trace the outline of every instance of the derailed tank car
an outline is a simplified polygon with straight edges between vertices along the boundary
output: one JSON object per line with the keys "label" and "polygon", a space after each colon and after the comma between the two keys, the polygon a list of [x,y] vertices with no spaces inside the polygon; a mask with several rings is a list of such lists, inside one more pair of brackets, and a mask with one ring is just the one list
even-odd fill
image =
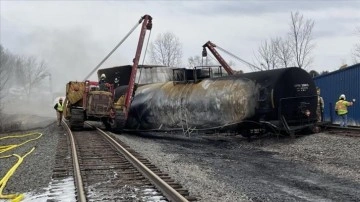
{"label": "derailed tank car", "polygon": [[[279,130],[291,134],[299,130],[313,126],[316,122],[316,107],[317,101],[315,85],[310,75],[300,68],[285,68],[280,69],[214,78],[210,78],[211,73],[207,75],[200,69],[177,69],[174,75],[174,81],[143,85],[139,85],[134,96],[130,109],[126,127],[130,129],[141,130],[158,130],[195,129],[201,130],[214,129],[240,130],[242,134],[248,134],[253,129],[270,130]],[[120,97],[126,90],[126,85],[116,89],[115,97]]]}

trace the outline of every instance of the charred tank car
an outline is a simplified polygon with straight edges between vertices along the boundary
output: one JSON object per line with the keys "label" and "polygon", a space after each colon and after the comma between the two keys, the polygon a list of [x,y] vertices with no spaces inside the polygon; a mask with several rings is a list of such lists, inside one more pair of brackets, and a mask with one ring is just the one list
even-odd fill
{"label": "charred tank car", "polygon": [[[136,130],[182,130],[186,129],[209,130],[214,129],[235,130],[247,135],[255,131],[279,130],[292,135],[297,131],[313,126],[316,122],[316,109],[317,105],[316,88],[311,76],[301,68],[285,68],[280,69],[212,78],[209,73],[206,77],[201,69],[178,69],[174,74],[173,81],[143,85],[139,85],[134,96],[130,109],[126,128]],[[115,90],[115,97],[120,97],[126,90],[126,85]]]}

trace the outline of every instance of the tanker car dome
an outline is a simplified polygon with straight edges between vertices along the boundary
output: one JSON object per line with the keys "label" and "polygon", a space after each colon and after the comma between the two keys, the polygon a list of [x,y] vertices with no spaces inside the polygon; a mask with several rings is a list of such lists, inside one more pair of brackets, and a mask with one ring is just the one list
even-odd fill
{"label": "tanker car dome", "polygon": [[100,78],[106,78],[106,76],[103,72],[103,74],[101,74]]}
{"label": "tanker car dome", "polygon": [[339,98],[340,99],[344,99],[345,101],[346,98],[344,94],[341,94]]}

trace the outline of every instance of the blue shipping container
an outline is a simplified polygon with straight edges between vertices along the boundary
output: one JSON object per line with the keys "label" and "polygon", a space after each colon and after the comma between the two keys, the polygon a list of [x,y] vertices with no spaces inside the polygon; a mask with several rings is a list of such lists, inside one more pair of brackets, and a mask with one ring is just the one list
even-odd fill
{"label": "blue shipping container", "polygon": [[324,121],[331,121],[332,123],[339,124],[341,119],[336,115],[334,108],[335,108],[335,104],[338,100],[339,96],[342,94],[346,94],[346,100],[349,101],[356,99],[356,101],[353,106],[348,107],[348,121],[349,125],[356,126],[360,126],[360,63],[323,75],[314,78],[315,83],[321,90],[321,95],[324,100]]}

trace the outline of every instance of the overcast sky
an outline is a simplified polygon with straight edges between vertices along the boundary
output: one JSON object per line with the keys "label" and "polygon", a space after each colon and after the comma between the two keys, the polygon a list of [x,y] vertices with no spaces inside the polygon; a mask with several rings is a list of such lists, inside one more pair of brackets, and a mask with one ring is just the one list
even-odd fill
{"label": "overcast sky", "polygon": [[[154,40],[159,33],[172,32],[178,37],[183,47],[183,64],[187,65],[187,60],[190,56],[201,55],[202,45],[209,40],[245,60],[251,62],[255,61],[254,55],[262,41],[274,37],[280,36],[284,37],[289,31],[290,16],[291,12],[299,11],[307,19],[313,19],[315,23],[313,34],[315,47],[312,53],[315,62],[306,70],[327,71],[333,71],[344,63],[351,65],[353,61],[351,55],[355,43],[360,43],[360,36],[356,35],[355,28],[360,26],[360,0],[352,1],[241,1],[7,1],[1,0],[1,44],[11,52],[23,55],[33,55],[45,60],[49,65],[52,74],[59,76],[53,80],[60,83],[72,80],[82,80],[115,46],[130,30],[145,13],[153,16],[153,26],[150,40]],[[132,64],[140,29],[140,25],[131,36],[127,39],[101,68],[121,65]],[[250,69],[239,61],[220,52],[225,59],[235,61],[235,68],[249,73]]]}

